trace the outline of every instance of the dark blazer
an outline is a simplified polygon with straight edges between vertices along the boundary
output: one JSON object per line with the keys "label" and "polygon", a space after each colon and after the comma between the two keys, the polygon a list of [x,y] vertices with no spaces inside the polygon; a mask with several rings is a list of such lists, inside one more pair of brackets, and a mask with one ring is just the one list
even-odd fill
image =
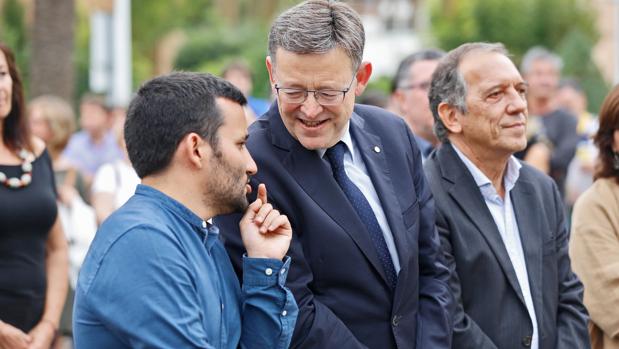
{"label": "dark blazer", "polygon": [[[530,345],[533,328],[524,301],[515,272],[494,220],[472,176],[451,145],[447,143],[443,145],[427,159],[424,166],[436,203],[438,229],[448,265],[452,272],[450,284],[457,302],[453,343],[453,348],[497,348],[504,349],[525,347]],[[549,177],[523,163],[517,183],[510,193],[523,246],[532,297],[537,318],[540,349],[553,348],[589,348],[586,311],[582,303],[583,287],[571,269],[568,254],[568,236],[563,205],[555,184]]]}
{"label": "dark blazer", "polygon": [[[401,267],[395,291],[389,286],[367,230],[333,177],[328,162],[320,158],[316,151],[306,149],[287,132],[275,103],[265,117],[252,124],[247,145],[260,170],[252,180],[252,187],[265,182],[271,203],[291,220],[293,231],[293,238],[289,252],[293,262],[286,282],[299,304],[299,316],[292,343],[293,348],[446,348],[450,346],[452,323],[451,315],[453,302],[448,285],[448,271],[443,262],[435,224],[433,200],[423,174],[420,154],[410,130],[401,119],[379,108],[357,105],[351,118],[350,131],[359,148],[386,215],[397,247]],[[238,270],[244,249],[239,238],[237,214],[216,219],[234,264]]]}

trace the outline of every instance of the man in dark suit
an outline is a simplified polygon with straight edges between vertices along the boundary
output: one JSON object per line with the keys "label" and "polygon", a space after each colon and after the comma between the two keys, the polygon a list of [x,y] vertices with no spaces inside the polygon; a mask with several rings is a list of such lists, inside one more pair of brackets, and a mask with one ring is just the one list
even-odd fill
{"label": "man in dark suit", "polygon": [[512,154],[526,147],[527,86],[501,44],[473,43],[460,46],[444,57],[434,73],[429,94],[431,107],[435,120],[435,132],[443,144],[425,163],[426,174],[436,201],[437,224],[448,265],[452,271],[450,285],[457,302],[453,342],[454,348],[583,348],[588,348],[587,315],[582,303],[583,287],[571,269],[568,254],[568,237],[561,198],[552,179],[514,158]]}
{"label": "man in dark suit", "polygon": [[[295,233],[289,253],[295,261],[290,270],[287,284],[294,294],[300,309],[292,344],[292,348],[446,348],[450,346],[452,323],[451,314],[453,301],[448,286],[448,271],[443,262],[434,216],[434,204],[421,167],[421,157],[412,134],[402,119],[379,108],[355,105],[355,97],[363,92],[372,71],[370,63],[363,61],[364,31],[359,17],[347,4],[320,0],[305,2],[283,13],[273,24],[269,37],[269,56],[266,63],[277,100],[265,116],[252,125],[247,145],[259,168],[251,184],[266,183],[273,206],[289,217]],[[227,230],[238,226],[238,216],[217,218],[227,246],[235,264],[239,267],[243,249],[238,233],[230,234]]]}

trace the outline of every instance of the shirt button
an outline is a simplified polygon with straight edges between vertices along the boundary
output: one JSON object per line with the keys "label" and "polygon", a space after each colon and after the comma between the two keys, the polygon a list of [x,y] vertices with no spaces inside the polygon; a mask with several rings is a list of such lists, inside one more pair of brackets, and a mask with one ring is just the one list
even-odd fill
{"label": "shirt button", "polygon": [[271,268],[267,268],[265,271],[265,273],[267,276],[271,276],[273,274],[273,270]]}
{"label": "shirt button", "polygon": [[287,311],[285,310],[282,311],[282,316],[287,316]]}
{"label": "shirt button", "polygon": [[221,308],[223,311],[225,307],[223,303],[221,304]]}
{"label": "shirt button", "polygon": [[206,229],[207,228],[207,224],[206,221],[202,221],[202,227]]}

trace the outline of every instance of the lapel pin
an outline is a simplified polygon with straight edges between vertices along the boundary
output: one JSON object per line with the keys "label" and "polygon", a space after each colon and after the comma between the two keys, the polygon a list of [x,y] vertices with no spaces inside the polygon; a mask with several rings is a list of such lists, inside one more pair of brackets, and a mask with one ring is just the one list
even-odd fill
{"label": "lapel pin", "polygon": [[380,153],[381,151],[380,147],[378,146],[374,146],[373,150],[377,153]]}

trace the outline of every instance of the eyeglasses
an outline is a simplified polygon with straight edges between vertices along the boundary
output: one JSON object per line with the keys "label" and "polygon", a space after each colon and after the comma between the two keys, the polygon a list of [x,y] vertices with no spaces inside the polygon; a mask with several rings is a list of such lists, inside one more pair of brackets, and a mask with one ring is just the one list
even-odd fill
{"label": "eyeglasses", "polygon": [[410,84],[397,87],[399,88],[397,89],[410,90],[419,89],[423,91],[428,91],[431,85],[431,81],[425,81],[423,82],[414,84]]}
{"label": "eyeglasses", "polygon": [[343,90],[329,89],[312,90],[297,88],[290,88],[280,87],[276,83],[274,87],[277,93],[282,102],[292,104],[301,104],[305,102],[310,92],[314,94],[314,98],[320,105],[329,106],[337,105],[343,102],[346,93],[350,91],[352,84],[355,79],[354,75],[347,88]]}

